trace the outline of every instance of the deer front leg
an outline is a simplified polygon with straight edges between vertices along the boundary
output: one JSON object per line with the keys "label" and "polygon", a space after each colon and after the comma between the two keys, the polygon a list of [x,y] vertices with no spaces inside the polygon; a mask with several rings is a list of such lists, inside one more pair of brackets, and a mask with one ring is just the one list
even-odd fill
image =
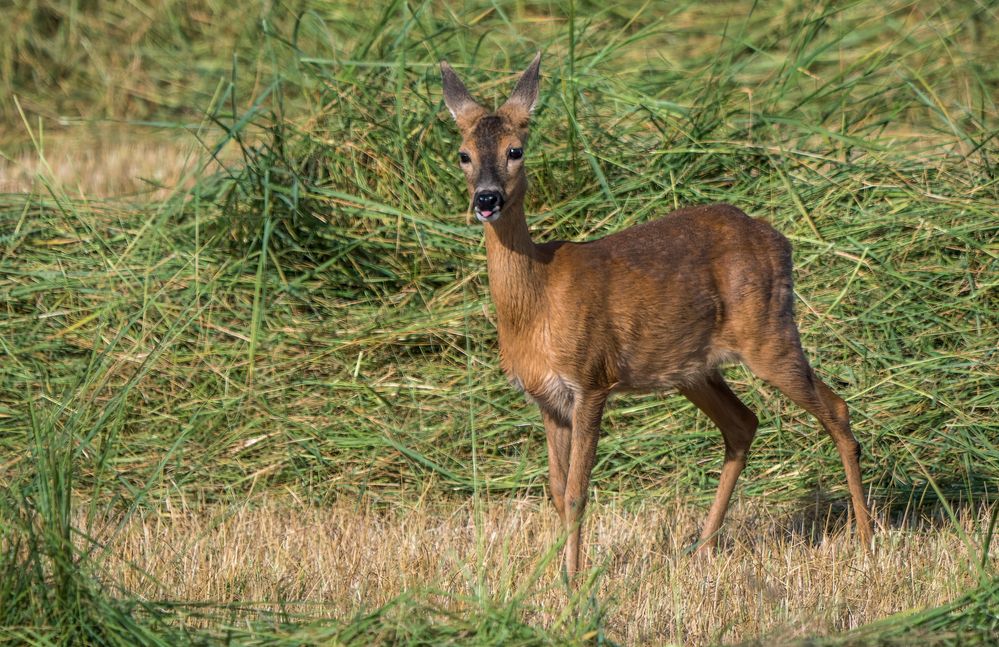
{"label": "deer front leg", "polygon": [[607,393],[602,391],[582,393],[577,396],[573,410],[572,422],[571,443],[565,492],[565,525],[568,531],[565,556],[566,571],[570,581],[583,568],[585,560],[581,560],[582,528],[582,520],[587,500],[591,471],[594,464],[600,424]]}
{"label": "deer front leg", "polygon": [[571,426],[559,421],[559,417],[551,414],[542,409],[542,415],[546,434],[548,457],[550,497],[564,527],[565,525],[565,492],[570,459],[571,437]]}

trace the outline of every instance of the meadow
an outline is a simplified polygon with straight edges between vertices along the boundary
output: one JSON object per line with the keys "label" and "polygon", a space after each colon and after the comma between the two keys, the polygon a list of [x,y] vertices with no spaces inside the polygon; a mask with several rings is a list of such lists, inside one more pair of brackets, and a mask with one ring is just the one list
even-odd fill
{"label": "meadow", "polygon": [[[693,3],[535,1],[254,3],[237,11],[219,0],[184,2],[33,0],[5,10],[0,37],[0,640],[14,644],[497,645],[599,644],[986,645],[999,636],[999,351],[999,112],[999,4],[993,2]],[[770,222],[794,243],[798,322],[806,352],[818,372],[849,404],[876,527],[874,557],[857,547],[836,447],[812,418],[738,365],[725,376],[762,422],[714,557],[688,554],[713,495],[724,451],[719,431],[685,399],[673,393],[617,396],[605,416],[587,519],[592,566],[577,588],[568,588],[558,572],[559,521],[546,496],[547,468],[541,417],[500,372],[480,225],[470,218],[453,125],[442,102],[438,62],[449,60],[485,105],[498,105],[537,50],[543,51],[541,96],[528,149],[528,220],[536,239],[599,237],[686,205],[729,202]]]}

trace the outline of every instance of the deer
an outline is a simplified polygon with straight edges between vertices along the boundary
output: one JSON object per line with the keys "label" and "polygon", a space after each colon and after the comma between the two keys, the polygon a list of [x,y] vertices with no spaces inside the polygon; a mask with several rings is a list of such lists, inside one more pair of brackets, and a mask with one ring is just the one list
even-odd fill
{"label": "deer", "polygon": [[462,138],[457,159],[466,178],[471,210],[484,229],[488,286],[494,307],[502,371],[539,407],[546,436],[550,498],[564,527],[563,572],[571,580],[581,569],[582,524],[604,409],[610,393],[678,391],[717,426],[724,440],[724,456],[716,493],[696,545],[696,552],[714,549],[730,500],[758,427],[758,417],[729,389],[720,367],[738,361],[815,417],[834,441],[845,471],[859,540],[869,553],[873,534],[859,466],[861,447],[852,432],[847,404],[814,372],[805,356],[793,312],[792,249],[788,239],[769,224],[727,204],[687,207],[589,242],[533,242],[524,211],[529,123],[538,99],[541,56],[539,51],[505,102],[493,112],[476,102],[447,60],[440,63],[444,101]]}

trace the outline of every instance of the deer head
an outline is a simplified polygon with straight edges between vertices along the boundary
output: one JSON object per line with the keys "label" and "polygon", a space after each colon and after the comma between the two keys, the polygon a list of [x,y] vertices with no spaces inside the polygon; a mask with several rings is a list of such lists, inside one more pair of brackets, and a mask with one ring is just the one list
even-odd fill
{"label": "deer head", "polygon": [[441,67],[445,103],[459,129],[462,139],[458,156],[460,165],[466,177],[472,207],[478,220],[484,223],[495,223],[500,217],[505,206],[522,204],[526,185],[524,158],[530,116],[538,98],[540,57],[540,51],[519,80],[513,92],[507,100],[495,113],[491,113],[474,100],[449,64],[442,60]]}

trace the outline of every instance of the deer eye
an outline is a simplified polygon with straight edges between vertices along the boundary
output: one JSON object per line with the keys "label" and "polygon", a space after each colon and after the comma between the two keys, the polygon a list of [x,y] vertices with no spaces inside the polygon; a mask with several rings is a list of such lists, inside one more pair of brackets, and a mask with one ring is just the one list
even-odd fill
{"label": "deer eye", "polygon": [[511,147],[508,152],[509,159],[517,160],[523,158],[523,149],[519,147]]}
{"label": "deer eye", "polygon": [[461,151],[463,152],[459,152],[459,159],[461,164],[467,164],[471,162],[471,159],[468,153]]}

